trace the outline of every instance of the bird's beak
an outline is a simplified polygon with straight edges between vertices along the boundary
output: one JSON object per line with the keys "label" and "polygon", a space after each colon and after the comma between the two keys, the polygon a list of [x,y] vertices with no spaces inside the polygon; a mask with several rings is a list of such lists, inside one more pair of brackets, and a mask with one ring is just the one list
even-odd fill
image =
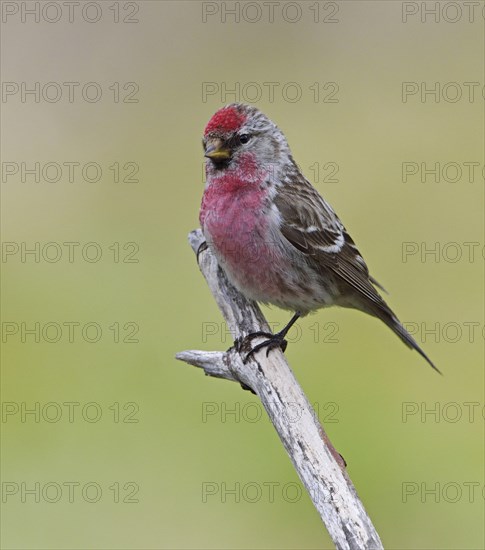
{"label": "bird's beak", "polygon": [[215,161],[226,160],[231,157],[231,151],[224,143],[221,139],[215,138],[207,141],[205,148],[205,157]]}

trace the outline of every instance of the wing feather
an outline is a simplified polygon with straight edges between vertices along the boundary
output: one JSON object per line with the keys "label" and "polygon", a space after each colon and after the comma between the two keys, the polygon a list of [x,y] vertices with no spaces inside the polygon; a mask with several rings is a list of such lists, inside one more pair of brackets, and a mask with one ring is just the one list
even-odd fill
{"label": "wing feather", "polygon": [[366,264],[351,238],[335,213],[307,180],[301,179],[296,186],[281,185],[275,198],[275,203],[281,215],[281,223],[280,230],[283,236],[296,248],[307,256],[315,269],[325,275],[325,271],[329,270],[335,274],[337,278],[354,289],[363,297],[380,307],[387,306],[372,284],[380,286],[370,275]]}

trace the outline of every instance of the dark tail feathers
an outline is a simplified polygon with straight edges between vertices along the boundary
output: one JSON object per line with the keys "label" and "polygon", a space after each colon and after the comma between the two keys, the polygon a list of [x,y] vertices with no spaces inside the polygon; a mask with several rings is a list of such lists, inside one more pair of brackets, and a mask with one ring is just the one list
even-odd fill
{"label": "dark tail feathers", "polygon": [[384,322],[388,327],[392,329],[407,346],[417,351],[429,364],[437,372],[442,375],[442,373],[434,364],[421,348],[415,340],[406,330],[390,309],[379,308],[373,313]]}

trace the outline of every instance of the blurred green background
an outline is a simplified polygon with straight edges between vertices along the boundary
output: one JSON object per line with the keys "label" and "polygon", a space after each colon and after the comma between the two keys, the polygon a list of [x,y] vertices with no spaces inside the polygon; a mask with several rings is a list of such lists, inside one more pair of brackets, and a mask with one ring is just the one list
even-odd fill
{"label": "blurred green background", "polygon": [[[240,17],[223,12],[224,3],[152,1],[102,2],[77,7],[70,22],[66,6],[40,2],[39,20],[22,12],[21,2],[4,2],[1,44],[2,114],[2,548],[332,548],[332,543],[304,491],[283,448],[255,398],[235,384],[204,377],[201,372],[173,359],[182,349],[226,349],[231,342],[185,238],[198,224],[198,210],[204,185],[201,137],[206,120],[224,103],[252,100],[282,128],[303,171],[339,214],[364,255],[374,276],[390,291],[389,302],[445,375],[441,378],[379,322],[353,311],[326,309],[301,321],[286,356],[334,443],[348,462],[348,471],[387,549],[484,548],[484,257],[484,25],[481,13],[448,9],[424,17],[420,2],[274,2],[273,21],[265,4],[225,2]],[[265,308],[270,322],[286,323],[289,313]],[[21,170],[39,165],[39,181]],[[421,163],[430,168],[439,163],[438,176],[422,172]],[[67,162],[76,162],[73,182],[69,181]],[[439,82],[438,95],[420,93]],[[417,172],[403,181],[404,164]],[[39,83],[39,96],[24,93]],[[22,256],[38,242],[39,253]],[[403,81],[411,91],[403,102]],[[437,255],[421,253],[438,246]]]}

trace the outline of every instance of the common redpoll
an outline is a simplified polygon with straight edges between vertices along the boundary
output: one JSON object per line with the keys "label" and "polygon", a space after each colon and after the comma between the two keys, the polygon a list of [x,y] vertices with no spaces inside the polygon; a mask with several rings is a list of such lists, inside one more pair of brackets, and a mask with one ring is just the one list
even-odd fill
{"label": "common redpoll", "polygon": [[397,318],[374,287],[383,288],[370,275],[366,264],[345,228],[333,210],[303,175],[293,159],[285,137],[276,125],[255,107],[242,104],[231,104],[217,111],[206,126],[203,139],[206,162],[206,184],[200,211],[200,224],[208,245],[232,284],[246,297],[258,302],[273,304],[296,313],[284,329],[253,349],[252,353],[266,346],[268,351],[276,346],[285,346],[284,337],[298,318],[314,310],[334,305],[354,308],[379,318],[395,332],[407,346],[418,351],[434,369],[438,370]]}

